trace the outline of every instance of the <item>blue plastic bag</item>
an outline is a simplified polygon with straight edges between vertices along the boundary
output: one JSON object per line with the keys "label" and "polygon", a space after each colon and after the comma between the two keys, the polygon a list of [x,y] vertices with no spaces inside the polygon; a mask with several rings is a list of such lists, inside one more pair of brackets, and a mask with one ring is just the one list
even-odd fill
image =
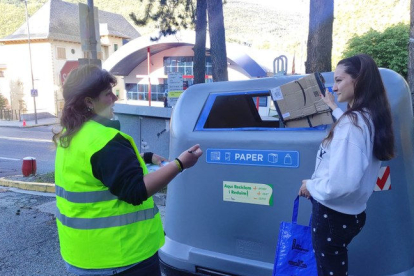
{"label": "blue plastic bag", "polygon": [[299,225],[297,223],[297,219],[299,203],[299,196],[294,200],[294,205],[292,219],[292,223],[288,222],[281,222],[280,227],[275,259],[273,274],[273,276],[298,276],[303,275],[310,276],[317,275],[317,271],[315,258],[312,245],[310,221],[309,226]]}

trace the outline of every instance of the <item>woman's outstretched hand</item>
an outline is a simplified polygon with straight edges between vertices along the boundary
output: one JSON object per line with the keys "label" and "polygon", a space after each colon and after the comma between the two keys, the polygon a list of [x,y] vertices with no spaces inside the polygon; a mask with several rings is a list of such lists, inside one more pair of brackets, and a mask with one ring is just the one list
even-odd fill
{"label": "woman's outstretched hand", "polygon": [[[199,158],[203,152],[198,144],[197,144],[182,153],[178,157],[179,161],[171,162],[161,166],[163,167],[153,172],[149,173],[144,176],[144,183],[146,187],[148,196],[151,196],[170,183],[171,180],[175,177],[184,169],[190,168],[196,164]],[[153,154],[153,162],[154,162],[155,157],[157,161],[163,160]]]}
{"label": "woman's outstretched hand", "polygon": [[183,168],[183,169],[187,169],[195,165],[198,160],[198,159],[203,153],[202,149],[201,149],[199,144],[196,144],[180,154],[181,155],[177,158],[182,162]]}
{"label": "woman's outstretched hand", "polygon": [[322,93],[320,95],[323,101],[333,110],[334,110],[338,107],[335,101],[335,97],[334,97],[333,93],[332,93],[328,91],[330,90],[326,89],[325,93],[325,97]]}

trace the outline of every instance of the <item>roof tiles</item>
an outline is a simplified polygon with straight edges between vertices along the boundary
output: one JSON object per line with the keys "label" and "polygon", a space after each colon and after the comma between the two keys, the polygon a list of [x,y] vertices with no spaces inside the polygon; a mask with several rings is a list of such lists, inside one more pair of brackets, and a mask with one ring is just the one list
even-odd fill
{"label": "roof tiles", "polygon": [[[29,18],[30,36],[31,39],[49,39],[66,41],[71,42],[80,42],[79,6],[76,4],[65,2],[61,0],[50,0]],[[108,35],[129,39],[133,39],[139,37],[139,33],[122,15],[104,11],[99,11],[99,23],[108,23]],[[1,42],[24,40],[28,39],[26,22],[24,22],[14,33],[0,39]]]}

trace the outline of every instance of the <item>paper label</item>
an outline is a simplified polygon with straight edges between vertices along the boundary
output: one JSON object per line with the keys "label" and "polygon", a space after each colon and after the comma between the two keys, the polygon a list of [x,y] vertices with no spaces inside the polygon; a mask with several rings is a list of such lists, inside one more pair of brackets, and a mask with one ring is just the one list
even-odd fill
{"label": "paper label", "polygon": [[273,100],[282,100],[284,99],[280,87],[276,87],[271,89],[271,95]]}
{"label": "paper label", "polygon": [[281,117],[285,118],[290,117],[290,113],[288,112],[281,115],[283,116]]}
{"label": "paper label", "polygon": [[273,190],[272,186],[267,184],[251,183],[225,181],[224,181],[223,182],[223,201],[229,201],[243,203],[273,206]]}

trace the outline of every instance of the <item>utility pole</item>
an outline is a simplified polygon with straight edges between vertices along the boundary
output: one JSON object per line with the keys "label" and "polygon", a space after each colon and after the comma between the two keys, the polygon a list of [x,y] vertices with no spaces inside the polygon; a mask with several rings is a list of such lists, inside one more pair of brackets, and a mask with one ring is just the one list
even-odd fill
{"label": "utility pole", "polygon": [[38,123],[37,120],[36,99],[35,101],[37,95],[34,94],[35,89],[34,88],[34,80],[33,76],[32,59],[31,50],[30,35],[29,20],[27,4],[27,0],[23,0],[25,5],[26,15],[26,19],[28,36],[29,54],[30,63],[31,79],[32,87],[31,91],[33,99],[34,105],[35,123],[36,124]]}
{"label": "utility pole", "polygon": [[87,53],[87,58],[78,58],[79,65],[92,64],[97,65],[102,68],[102,64],[100,59],[98,59],[97,49],[100,45],[97,40],[97,36],[99,37],[99,27],[98,17],[95,10],[93,0],[88,0],[86,4],[79,3],[79,8],[80,30],[81,38],[82,50]]}
{"label": "utility pole", "polygon": [[89,24],[90,42],[91,50],[90,48],[92,60],[96,60],[97,58],[97,43],[95,31],[94,12],[94,5],[93,0],[88,0],[89,18]]}

